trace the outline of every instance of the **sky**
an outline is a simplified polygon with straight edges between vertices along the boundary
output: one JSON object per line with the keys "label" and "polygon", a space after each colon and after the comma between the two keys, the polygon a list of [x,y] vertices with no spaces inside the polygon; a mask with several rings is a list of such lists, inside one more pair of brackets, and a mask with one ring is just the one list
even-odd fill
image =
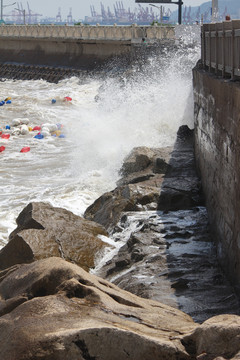
{"label": "sky", "polygon": [[[72,8],[73,19],[78,20],[91,15],[90,9],[90,5],[94,6],[96,11],[100,13],[101,5],[101,1],[107,10],[108,5],[113,12],[113,6],[117,0],[52,0],[21,0],[16,2],[21,6],[22,2],[22,8],[27,11],[28,7],[27,3],[29,3],[30,8],[33,12],[44,15],[42,17],[56,17],[59,8],[61,8],[62,19],[65,20],[70,11],[70,8]],[[13,8],[14,10],[14,5],[8,6],[14,2],[14,0],[2,0],[4,7],[4,13],[10,13]],[[125,8],[133,10],[138,7],[134,0],[121,0]],[[198,6],[207,1],[208,0],[183,0],[185,6]],[[177,5],[173,5],[163,4],[163,6],[169,7],[172,11],[177,10]],[[147,6],[149,4],[140,4],[143,6]],[[158,11],[156,8],[156,12]]]}

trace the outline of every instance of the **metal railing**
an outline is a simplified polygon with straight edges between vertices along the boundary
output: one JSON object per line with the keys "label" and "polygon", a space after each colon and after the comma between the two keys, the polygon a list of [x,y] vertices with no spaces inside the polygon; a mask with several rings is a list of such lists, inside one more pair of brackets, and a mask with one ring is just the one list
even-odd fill
{"label": "metal railing", "polygon": [[175,37],[174,26],[139,26],[134,24],[130,26],[106,26],[98,25],[94,26],[84,25],[71,26],[63,25],[65,26],[53,25],[0,25],[0,37],[14,37],[37,38],[49,38],[47,39],[55,38],[91,40],[133,40],[140,39],[144,37],[151,40],[172,39]]}
{"label": "metal railing", "polygon": [[236,77],[240,77],[240,20],[233,20],[231,21],[225,21],[221,23],[205,24],[202,26],[201,37],[201,57],[203,66],[209,70],[209,72],[214,72],[217,74],[221,74],[223,77],[230,76],[232,80]]}

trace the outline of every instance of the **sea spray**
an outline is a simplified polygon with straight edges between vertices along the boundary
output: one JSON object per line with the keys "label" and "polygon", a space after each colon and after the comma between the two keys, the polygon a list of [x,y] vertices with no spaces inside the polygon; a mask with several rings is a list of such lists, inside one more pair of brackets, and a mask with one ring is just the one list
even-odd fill
{"label": "sea spray", "polygon": [[[0,179],[1,183],[0,232],[0,245],[6,243],[9,234],[15,227],[15,220],[21,210],[31,201],[47,201],[56,206],[64,207],[79,215],[102,193],[113,189],[118,176],[118,171],[124,158],[134,146],[159,147],[174,144],[177,128],[184,123],[193,128],[192,93],[192,76],[191,71],[200,56],[198,44],[189,46],[179,43],[171,52],[166,48],[160,53],[153,54],[142,64],[135,63],[128,72],[120,74],[90,77],[83,80],[75,77],[61,81],[57,84],[52,84],[42,80],[32,81],[18,81],[8,80],[1,83],[3,97],[11,96],[12,104],[1,106],[0,117],[0,126],[4,127],[15,118],[28,118],[31,126],[40,126],[45,123],[62,124],[65,138],[50,136],[41,140],[34,139],[34,134],[15,136],[11,136],[9,140],[2,140],[0,144],[7,148],[1,154]],[[29,146],[31,151],[24,154],[19,151],[25,146]],[[69,95],[72,99],[71,103],[67,103],[62,100]],[[53,98],[57,101],[52,103]]]}

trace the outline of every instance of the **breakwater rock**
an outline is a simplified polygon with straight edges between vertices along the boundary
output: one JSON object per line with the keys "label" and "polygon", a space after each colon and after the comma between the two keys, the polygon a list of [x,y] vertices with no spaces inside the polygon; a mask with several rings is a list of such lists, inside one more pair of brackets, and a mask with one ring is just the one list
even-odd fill
{"label": "breakwater rock", "polygon": [[99,239],[99,235],[108,235],[107,231],[100,225],[91,221],[86,220],[65,209],[54,207],[47,203],[39,202],[33,202],[26,206],[19,215],[16,221],[18,226],[10,235],[8,244],[0,251],[0,269],[4,269],[18,263],[22,263],[45,258],[52,256],[58,256],[64,259],[75,263],[81,266],[87,270],[94,266],[95,255],[108,245]]}
{"label": "breakwater rock", "polygon": [[120,360],[131,359],[160,360],[165,359],[172,360],[215,359],[219,356],[223,359],[237,359],[240,351],[239,338],[240,317],[227,315],[213,318],[201,325],[195,324],[189,316],[178,310],[151,300],[143,299],[125,291],[106,281],[92,275],[75,265],[58,258],[52,258],[36,261],[30,264],[18,265],[0,273],[0,338],[1,360],[59,360],[63,359],[80,360]]}
{"label": "breakwater rock", "polygon": [[87,71],[83,69],[77,69],[65,67],[48,66],[27,64],[13,63],[4,63],[0,65],[0,79],[5,80],[3,79],[24,80],[38,80],[42,79],[52,83],[56,83],[61,80],[74,76],[81,77]]}
{"label": "breakwater rock", "polygon": [[186,126],[179,128],[174,148],[158,149],[137,148],[132,151],[125,161],[121,170],[123,178],[118,181],[119,186],[111,192],[105,194],[86,210],[85,217],[100,223],[108,229],[115,241],[117,249],[113,252],[111,257],[107,256],[95,269],[94,273],[139,296],[156,300],[180,309],[189,314],[197,321],[202,322],[214,315],[226,313],[239,314],[239,301],[230,283],[222,271],[217,259],[215,245],[209,230],[208,218],[201,189],[201,182],[196,172],[194,154],[194,146],[193,131]]}

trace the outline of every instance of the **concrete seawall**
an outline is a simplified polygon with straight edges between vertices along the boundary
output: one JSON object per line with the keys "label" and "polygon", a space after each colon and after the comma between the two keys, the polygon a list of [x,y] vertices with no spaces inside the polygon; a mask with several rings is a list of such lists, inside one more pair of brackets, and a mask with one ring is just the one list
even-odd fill
{"label": "concrete seawall", "polygon": [[9,62],[19,63],[23,64],[72,67],[76,69],[92,69],[112,57],[135,54],[136,47],[141,46],[142,38],[146,38],[149,45],[156,41],[174,41],[175,37],[174,27],[144,26],[133,25],[129,26],[58,26],[48,25],[44,26],[36,25],[0,25],[0,63]]}
{"label": "concrete seawall", "polygon": [[123,40],[82,40],[60,39],[35,39],[23,38],[19,39],[9,37],[5,38],[1,37],[0,40],[0,62],[13,62],[37,65],[60,66],[65,66],[77,68],[86,68],[90,69],[95,67],[96,63],[100,64],[114,55],[131,54],[131,41]]}
{"label": "concrete seawall", "polygon": [[201,174],[203,189],[205,194],[210,223],[214,233],[214,239],[217,245],[219,259],[236,288],[238,293],[240,293],[240,185],[240,83],[218,78],[214,75],[200,69],[196,68],[193,71],[194,99],[195,137],[195,150],[198,167]]}

